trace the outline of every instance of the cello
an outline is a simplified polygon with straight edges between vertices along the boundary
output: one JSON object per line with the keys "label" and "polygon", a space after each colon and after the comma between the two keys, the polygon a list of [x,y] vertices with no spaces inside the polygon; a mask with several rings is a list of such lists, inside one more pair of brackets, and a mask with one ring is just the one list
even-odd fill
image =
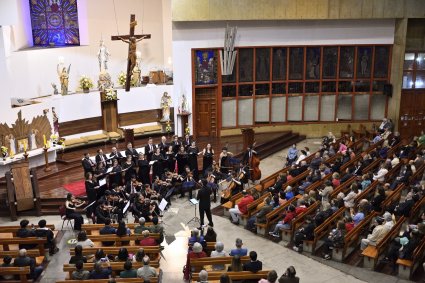
{"label": "cello", "polygon": [[253,150],[252,149],[255,145],[255,141],[252,147],[251,146],[251,157],[249,161],[249,165],[251,172],[251,180],[253,181],[260,180],[261,178],[261,171],[259,167],[260,163],[260,160],[255,151]]}

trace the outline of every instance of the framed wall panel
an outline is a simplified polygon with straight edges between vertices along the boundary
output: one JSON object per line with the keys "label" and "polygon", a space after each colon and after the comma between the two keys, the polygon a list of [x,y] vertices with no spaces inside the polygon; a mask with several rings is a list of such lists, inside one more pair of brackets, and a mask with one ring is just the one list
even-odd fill
{"label": "framed wall panel", "polygon": [[285,116],[286,118],[286,97],[273,97],[271,101],[272,105],[271,106],[272,113],[271,114],[271,122],[279,123],[280,122],[284,122],[286,121]]}

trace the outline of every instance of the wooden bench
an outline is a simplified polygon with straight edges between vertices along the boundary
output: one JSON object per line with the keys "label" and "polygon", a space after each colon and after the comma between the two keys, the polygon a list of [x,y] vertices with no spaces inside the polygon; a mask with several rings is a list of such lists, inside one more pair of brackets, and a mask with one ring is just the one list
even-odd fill
{"label": "wooden bench", "polygon": [[[98,236],[100,229],[101,229],[106,226],[103,224],[83,224],[82,226],[82,230],[86,231],[87,235],[97,234]],[[133,231],[134,231],[134,228],[139,226],[139,223],[129,223],[125,225],[125,226]],[[144,226],[149,227],[153,225],[153,223],[151,222],[146,222]],[[111,224],[112,227],[117,228],[118,226],[118,224],[116,222],[115,224]]]}
{"label": "wooden bench", "polygon": [[[112,271],[112,276],[114,277],[119,276],[119,272],[124,270],[124,263],[126,262],[110,262],[110,266]],[[76,268],[74,264],[64,264],[63,267],[63,271],[69,273],[69,278],[71,278],[71,276],[72,272],[76,270]],[[85,270],[92,271],[94,267],[94,263],[84,263],[84,265],[83,269]],[[137,269],[143,266],[143,263],[139,262],[134,262],[132,263],[133,269]],[[154,268],[159,268],[159,262],[154,260],[155,261],[150,261],[150,266]],[[107,267],[107,263],[103,263],[102,265],[103,267]]]}
{"label": "wooden bench", "polygon": [[[242,200],[243,196],[242,192],[239,192],[233,196],[225,203],[221,205],[223,207],[224,211],[224,216],[230,216],[229,212],[229,208],[230,210],[232,208]],[[260,192],[262,191],[262,186],[259,184],[249,188],[248,190],[250,190],[254,189]]]}
{"label": "wooden bench", "polygon": [[[191,272],[193,273],[195,272],[199,272],[203,269],[207,270],[208,272],[213,271],[212,268],[203,268],[207,266],[218,265],[230,265],[232,261],[233,256],[225,256],[223,257],[213,257],[195,258],[191,258],[190,261],[190,266],[196,270]],[[250,261],[250,257],[248,256],[243,256],[242,255],[241,260],[242,263],[246,263]]]}
{"label": "wooden bench", "polygon": [[402,259],[399,258],[396,262],[398,266],[398,277],[399,277],[406,280],[410,280],[416,269],[421,266],[424,261],[425,255],[425,238],[423,238],[421,242],[415,250],[414,249],[412,260]]}
{"label": "wooden bench", "polygon": [[[10,225],[8,226],[0,226],[0,234],[10,234],[14,237],[16,237],[16,234],[20,227],[19,225]],[[49,224],[45,226],[50,229],[55,232],[55,227],[53,224]],[[35,225],[34,228],[38,228],[38,225]]]}
{"label": "wooden bench", "polygon": [[[160,257],[159,255],[161,250],[159,246],[148,246],[144,247],[138,246],[123,246],[119,247],[102,247],[102,249],[106,255],[117,255],[119,251],[122,248],[126,248],[129,254],[136,254],[139,249],[143,248],[146,255],[148,255],[151,260],[159,259]],[[96,247],[87,247],[83,248],[83,255],[87,256],[88,255],[92,255],[96,253],[96,251],[100,248]],[[75,251],[74,249],[70,249],[70,254],[71,256],[75,255]]]}
{"label": "wooden bench", "polygon": [[31,267],[27,266],[25,267],[0,267],[0,276],[5,275],[11,275],[18,276],[20,280],[0,280],[2,282],[22,282],[24,283],[29,282],[33,282],[33,280],[31,279],[27,279],[30,274],[30,268]]}
{"label": "wooden bench", "polygon": [[[111,282],[110,279],[89,279],[87,280],[72,280],[56,281],[56,283],[107,283]],[[145,282],[144,279],[140,278],[120,278],[116,277],[115,280],[115,282],[120,283],[141,283]],[[153,277],[149,279],[149,282],[152,283],[156,283],[158,282],[158,278],[157,277]]]}
{"label": "wooden bench", "polygon": [[401,217],[388,233],[385,236],[376,246],[368,245],[365,250],[364,249],[362,253],[363,259],[363,267],[373,270],[376,268],[378,261],[385,251],[393,239],[398,236],[402,225],[406,218]]}
{"label": "wooden bench", "polygon": [[249,218],[260,210],[264,204],[264,199],[268,198],[266,197],[271,197],[271,193],[269,191],[261,196],[256,200],[248,205],[247,208],[247,213],[245,214],[240,215],[239,219],[241,220],[240,223],[241,225],[246,226],[247,222]]}
{"label": "wooden bench", "polygon": [[29,245],[33,244],[37,245],[40,255],[44,255],[45,254],[45,250],[44,246],[47,242],[47,239],[45,238],[27,237],[29,238],[0,238],[0,246],[4,247],[3,248],[3,251],[10,251],[12,246],[17,246],[20,244],[25,244]]}
{"label": "wooden bench", "polygon": [[[102,247],[101,241],[102,242],[115,242],[115,246],[122,246],[122,242],[126,242],[129,241],[134,243],[132,244],[136,246],[135,241],[139,241],[143,239],[143,236],[139,234],[133,234],[129,236],[122,236],[122,237],[112,234],[108,234],[104,235],[92,235],[88,238],[95,243],[99,243],[98,247]],[[154,238],[155,240],[159,239],[159,234],[157,233],[150,233],[150,237]]]}
{"label": "wooden bench", "polygon": [[328,236],[331,229],[336,226],[337,221],[343,218],[344,216],[345,211],[345,207],[343,207],[339,209],[339,210],[332,214],[332,216],[328,218],[320,225],[314,229],[314,239],[311,241],[303,241],[303,250],[304,252],[313,253],[323,245],[324,241],[323,239],[327,237]]}
{"label": "wooden bench", "polygon": [[344,240],[344,246],[340,248],[335,247],[332,251],[332,258],[337,261],[341,262],[349,255],[355,250],[357,249],[362,234],[368,229],[371,222],[373,218],[377,215],[376,212],[372,212],[355,227],[351,231],[345,235]]}
{"label": "wooden bench", "polygon": [[[230,272],[217,271],[213,272],[208,272],[208,281],[210,282],[215,280],[219,280],[221,275],[225,272],[232,280],[232,281],[253,280],[259,280],[265,278],[267,278],[267,274],[268,274],[270,270],[261,270],[256,273],[248,272],[250,271]],[[193,273],[191,282],[198,282],[199,280],[199,273]]]}
{"label": "wooden bench", "polygon": [[[27,256],[32,257],[30,258],[35,258],[37,266],[42,264],[44,262],[45,258],[45,256],[44,255],[40,255],[40,251],[38,250],[27,250]],[[17,250],[11,250],[9,251],[0,251],[0,257],[2,260],[5,256],[9,256],[13,258],[13,259],[18,257],[19,251]]]}

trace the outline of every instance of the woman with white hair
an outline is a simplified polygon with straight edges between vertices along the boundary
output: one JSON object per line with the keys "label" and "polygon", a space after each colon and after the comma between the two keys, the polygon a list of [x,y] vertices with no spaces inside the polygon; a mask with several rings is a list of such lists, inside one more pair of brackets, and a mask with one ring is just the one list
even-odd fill
{"label": "woman with white hair", "polygon": [[[222,257],[227,256],[226,252],[224,250],[224,244],[221,242],[216,242],[215,246],[215,250],[211,252],[211,257]],[[224,270],[225,268],[225,266],[223,265],[213,265],[213,270]]]}
{"label": "woman with white hair", "polygon": [[193,269],[190,264],[190,260],[193,258],[200,258],[207,257],[207,254],[203,251],[203,247],[202,246],[199,242],[195,242],[193,245],[192,250],[188,253],[187,257],[187,261],[185,266],[184,269],[184,278],[185,280],[189,280],[190,276],[190,273],[194,271],[194,267]]}

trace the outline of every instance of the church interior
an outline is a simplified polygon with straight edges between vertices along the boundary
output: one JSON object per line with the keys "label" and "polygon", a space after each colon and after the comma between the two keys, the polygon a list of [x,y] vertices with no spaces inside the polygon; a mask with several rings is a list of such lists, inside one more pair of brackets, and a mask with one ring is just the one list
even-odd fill
{"label": "church interior", "polygon": [[0,125],[0,282],[164,282],[281,282],[425,282],[425,0],[81,0],[1,0],[0,5]]}

